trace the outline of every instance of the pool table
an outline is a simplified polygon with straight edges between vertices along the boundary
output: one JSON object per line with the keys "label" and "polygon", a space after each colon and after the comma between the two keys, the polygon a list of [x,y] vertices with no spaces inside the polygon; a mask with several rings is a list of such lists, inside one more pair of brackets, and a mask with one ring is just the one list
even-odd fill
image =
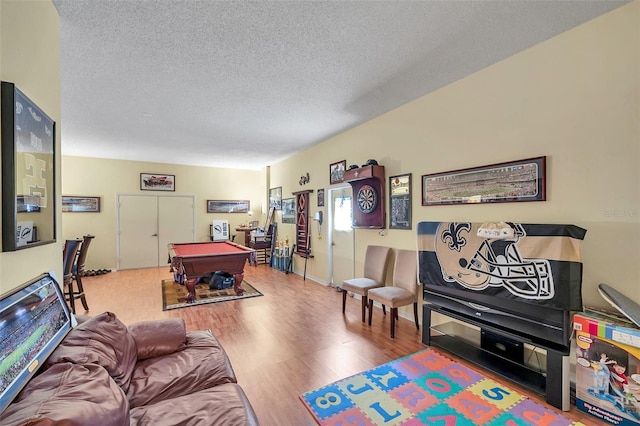
{"label": "pool table", "polygon": [[171,264],[171,271],[175,271],[176,282],[184,282],[188,292],[187,303],[195,301],[195,286],[199,278],[206,273],[212,273],[216,271],[225,271],[233,275],[235,279],[234,290],[238,296],[243,294],[244,290],[241,286],[244,275],[244,269],[247,259],[254,265],[255,261],[255,250],[229,241],[222,242],[171,243],[168,244],[169,259]]}

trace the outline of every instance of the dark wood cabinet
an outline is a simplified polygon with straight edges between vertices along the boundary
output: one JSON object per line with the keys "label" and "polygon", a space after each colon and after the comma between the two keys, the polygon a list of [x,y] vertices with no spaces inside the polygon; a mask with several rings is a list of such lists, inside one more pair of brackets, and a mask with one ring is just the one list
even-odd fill
{"label": "dark wood cabinet", "polygon": [[311,257],[311,242],[309,224],[310,193],[314,190],[305,190],[291,193],[296,197],[296,243],[295,253],[302,257]]}
{"label": "dark wood cabinet", "polygon": [[385,228],[385,195],[384,191],[385,177],[384,166],[372,165],[345,171],[344,176],[344,181],[349,183],[352,187],[354,200],[352,207],[353,221],[352,228]]}

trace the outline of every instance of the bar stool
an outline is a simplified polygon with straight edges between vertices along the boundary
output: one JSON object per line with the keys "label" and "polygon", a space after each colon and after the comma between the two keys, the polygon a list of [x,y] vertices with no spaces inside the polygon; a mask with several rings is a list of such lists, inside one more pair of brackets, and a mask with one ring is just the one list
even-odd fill
{"label": "bar stool", "polygon": [[71,311],[75,314],[75,303],[73,286],[74,276],[74,267],[77,256],[82,240],[77,239],[75,240],[66,240],[63,250],[63,287],[65,291],[65,299],[69,304]]}
{"label": "bar stool", "polygon": [[76,282],[77,290],[73,292],[73,299],[80,299],[85,311],[89,310],[84,291],[82,281],[82,277],[86,276],[86,259],[90,243],[95,236],[91,235],[85,235],[83,237],[81,245],[78,252],[76,262],[73,269],[73,276]]}

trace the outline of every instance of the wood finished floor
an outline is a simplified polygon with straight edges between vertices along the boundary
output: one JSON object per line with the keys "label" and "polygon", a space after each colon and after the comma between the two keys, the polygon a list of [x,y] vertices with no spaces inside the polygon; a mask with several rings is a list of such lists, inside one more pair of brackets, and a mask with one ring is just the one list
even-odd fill
{"label": "wood finished floor", "polygon": [[[333,289],[292,274],[286,274],[263,265],[245,268],[245,278],[265,296],[166,311],[162,311],[161,280],[173,277],[168,267],[111,272],[107,274],[83,279],[89,307],[88,315],[96,315],[105,311],[113,312],[124,324],[164,318],[183,318],[188,330],[210,329],[220,341],[230,358],[238,379],[263,426],[288,425],[315,425],[316,423],[298,397],[303,393],[425,348],[412,320],[400,318],[394,340],[389,337],[389,315],[383,316],[381,309],[374,308],[372,327],[361,322],[360,300],[351,298],[347,299],[347,311],[344,316],[341,311],[341,294]],[[573,408],[563,415],[591,426],[606,424]],[[502,378],[485,372],[489,376],[545,405],[544,399]],[[469,366],[481,370],[477,365]]]}

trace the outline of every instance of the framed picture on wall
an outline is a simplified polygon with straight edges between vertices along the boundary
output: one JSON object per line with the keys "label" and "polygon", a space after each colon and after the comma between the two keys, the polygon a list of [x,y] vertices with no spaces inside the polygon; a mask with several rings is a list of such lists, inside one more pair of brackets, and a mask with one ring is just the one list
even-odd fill
{"label": "framed picture on wall", "polygon": [[281,210],[282,208],[282,187],[277,187],[275,188],[271,188],[269,191],[269,206],[274,208],[277,210]]}
{"label": "framed picture on wall", "polygon": [[285,223],[291,223],[291,224],[295,223],[295,198],[287,198],[282,200],[282,222]]}
{"label": "framed picture on wall", "polygon": [[100,212],[100,196],[62,196],[62,212]]}
{"label": "framed picture on wall", "polygon": [[390,220],[389,229],[411,229],[411,209],[412,205],[411,184],[411,173],[407,174],[392,176],[389,179],[389,187],[390,201],[389,205],[390,211]]}
{"label": "framed picture on wall", "polygon": [[346,167],[346,160],[343,160],[330,164],[330,184],[340,183],[344,181],[344,174]]}
{"label": "framed picture on wall", "polygon": [[207,200],[207,213],[248,213],[250,209],[250,200]]}
{"label": "framed picture on wall", "polygon": [[325,191],[322,187],[321,189],[318,189],[317,196],[317,206],[320,207],[324,207],[325,203],[324,197],[325,195]]}
{"label": "framed picture on wall", "polygon": [[520,160],[426,175],[422,175],[422,206],[457,204],[502,203],[507,202],[546,201],[546,156]]}
{"label": "framed picture on wall", "polygon": [[140,173],[140,190],[167,191],[175,191],[175,175],[160,174],[146,173]]}

